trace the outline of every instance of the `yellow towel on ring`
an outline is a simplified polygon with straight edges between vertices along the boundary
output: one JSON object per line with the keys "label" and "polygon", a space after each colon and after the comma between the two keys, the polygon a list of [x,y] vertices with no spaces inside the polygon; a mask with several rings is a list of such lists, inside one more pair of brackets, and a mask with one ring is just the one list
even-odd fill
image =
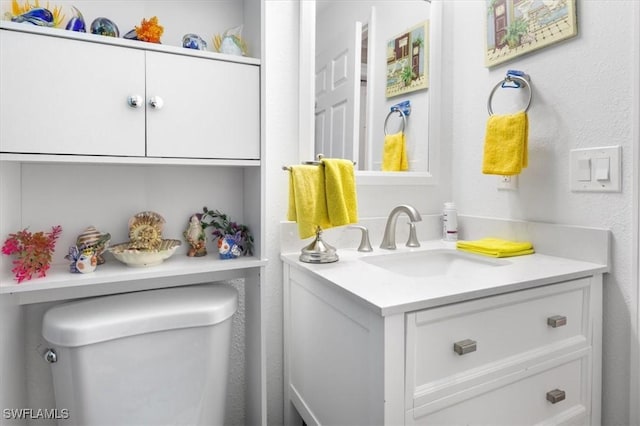
{"label": "yellow towel on ring", "polygon": [[351,160],[341,159],[322,159],[322,164],[324,168],[326,198],[328,217],[332,226],[341,226],[358,222],[357,197],[355,179],[354,165]]}
{"label": "yellow towel on ring", "polygon": [[406,140],[404,132],[394,133],[396,134],[385,135],[383,151],[382,167],[382,171],[407,171],[409,168],[406,150]]}
{"label": "yellow towel on ring", "polygon": [[315,235],[317,225],[324,229],[331,227],[327,209],[325,190],[325,179],[324,168],[316,165],[296,165],[290,167],[289,198],[289,202],[287,218],[288,220],[297,222],[299,235],[301,239],[308,238]]}
{"label": "yellow towel on ring", "polygon": [[483,174],[508,175],[516,175],[521,173],[522,169],[528,167],[528,118],[526,112],[522,111],[514,114],[500,115],[492,115],[488,118],[486,129],[483,162]]}
{"label": "yellow towel on ring", "polygon": [[470,241],[458,241],[456,246],[459,250],[471,253],[500,258],[501,257],[510,257],[535,253],[532,243],[528,242],[512,241],[496,238],[485,238],[480,240]]}

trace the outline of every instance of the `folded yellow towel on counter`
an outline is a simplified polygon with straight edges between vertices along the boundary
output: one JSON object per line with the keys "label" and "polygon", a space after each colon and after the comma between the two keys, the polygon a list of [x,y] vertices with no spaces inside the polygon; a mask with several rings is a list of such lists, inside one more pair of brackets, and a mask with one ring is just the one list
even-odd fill
{"label": "folded yellow towel on counter", "polygon": [[382,167],[382,171],[407,171],[409,168],[406,150],[406,145],[405,134],[401,132],[385,136],[383,151]]}
{"label": "folded yellow towel on counter", "polygon": [[530,254],[534,253],[533,245],[529,242],[512,241],[496,238],[485,238],[480,240],[470,241],[458,241],[456,246],[459,250],[471,253],[479,254],[498,258],[503,257],[509,257]]}
{"label": "folded yellow towel on counter", "polygon": [[297,222],[299,235],[301,239],[308,238],[315,235],[317,226],[327,230],[331,225],[327,210],[327,205],[325,193],[325,177],[324,168],[316,165],[296,165],[290,167],[289,198],[289,202],[287,218],[289,220]]}
{"label": "folded yellow towel on counter", "polygon": [[508,175],[518,175],[528,164],[528,118],[526,112],[522,111],[514,114],[500,115],[491,115],[487,120],[483,161],[483,174]]}
{"label": "folded yellow towel on counter", "polygon": [[354,165],[351,160],[341,159],[322,159],[322,164],[324,168],[326,199],[327,209],[329,220],[332,226],[341,226],[358,222],[357,199],[355,179]]}

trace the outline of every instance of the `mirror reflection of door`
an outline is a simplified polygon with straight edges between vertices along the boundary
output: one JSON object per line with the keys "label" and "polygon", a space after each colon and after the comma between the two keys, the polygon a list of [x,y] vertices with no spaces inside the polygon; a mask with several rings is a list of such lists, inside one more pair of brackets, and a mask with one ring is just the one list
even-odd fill
{"label": "mirror reflection of door", "polygon": [[362,23],[356,21],[352,28],[331,38],[325,43],[316,47],[316,61],[315,90],[316,101],[315,110],[315,154],[322,154],[326,157],[343,158],[358,162],[360,132],[358,121],[352,118],[360,116],[361,63]]}

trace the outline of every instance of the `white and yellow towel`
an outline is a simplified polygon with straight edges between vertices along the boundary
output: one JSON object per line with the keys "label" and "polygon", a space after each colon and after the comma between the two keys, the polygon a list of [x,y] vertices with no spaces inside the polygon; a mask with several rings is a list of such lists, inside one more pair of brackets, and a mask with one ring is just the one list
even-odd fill
{"label": "white and yellow towel", "polygon": [[520,174],[522,170],[528,166],[528,118],[526,112],[522,111],[514,114],[502,115],[491,115],[487,121],[484,150],[483,165],[483,174],[507,175],[507,176]]}
{"label": "white and yellow towel", "polygon": [[357,203],[354,168],[352,161],[340,159],[322,159],[322,165],[301,165],[291,166],[289,188],[289,202],[287,219],[297,222],[300,239],[308,238],[314,235],[318,226],[324,229],[358,222]]}
{"label": "white and yellow towel", "polygon": [[528,242],[512,241],[496,238],[485,238],[480,240],[470,241],[457,241],[457,249],[463,251],[498,258],[525,255],[534,253],[534,249],[532,243]]}

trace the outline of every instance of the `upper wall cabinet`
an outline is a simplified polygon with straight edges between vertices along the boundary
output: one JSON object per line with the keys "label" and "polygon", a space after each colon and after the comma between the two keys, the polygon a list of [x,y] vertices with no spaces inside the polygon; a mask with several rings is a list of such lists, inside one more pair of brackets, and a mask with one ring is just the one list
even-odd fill
{"label": "upper wall cabinet", "polygon": [[259,69],[258,60],[228,61],[180,48],[155,46],[140,42],[118,41],[90,42],[92,35],[80,35],[70,38],[3,28],[0,33],[0,151],[7,153],[30,153],[154,157],[231,159],[260,159]]}

